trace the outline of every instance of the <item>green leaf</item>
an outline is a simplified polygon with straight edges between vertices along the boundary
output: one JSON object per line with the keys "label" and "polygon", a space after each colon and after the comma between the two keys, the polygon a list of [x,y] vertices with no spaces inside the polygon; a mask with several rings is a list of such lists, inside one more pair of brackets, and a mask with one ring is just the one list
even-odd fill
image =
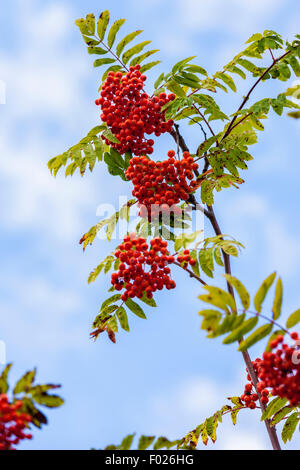
{"label": "green leaf", "polygon": [[138,449],[139,450],[144,450],[148,448],[153,442],[155,438],[155,436],[148,436],[142,435],[139,440]]}
{"label": "green leaf", "polygon": [[41,405],[45,406],[49,408],[55,408],[60,406],[65,402],[62,398],[57,395],[49,395],[46,393],[42,393],[38,394],[34,394],[32,397],[34,401]]}
{"label": "green leaf", "polygon": [[121,445],[120,446],[120,450],[129,450],[131,447],[133,440],[135,436],[135,432],[134,434],[127,435],[122,441]]}
{"label": "green leaf", "polygon": [[160,63],[162,62],[159,60],[157,61],[151,62],[146,64],[141,67],[140,72],[141,73],[143,74],[144,73]]}
{"label": "green leaf", "polygon": [[100,311],[104,310],[108,305],[110,305],[115,302],[121,299],[121,294],[114,294],[114,295],[105,300],[102,304]]}
{"label": "green leaf", "polygon": [[197,238],[203,231],[201,230],[199,230],[192,233],[183,233],[179,235],[175,238],[174,248],[176,252],[180,250],[181,248],[185,248],[190,244],[194,242]]}
{"label": "green leaf", "polygon": [[284,417],[292,411],[293,411],[293,408],[289,407],[290,406],[286,406],[283,408],[274,415],[271,421],[271,426],[273,426],[280,422]]}
{"label": "green leaf", "polygon": [[88,53],[91,55],[103,55],[108,53],[109,51],[100,47],[93,46],[89,46],[91,47],[88,47]]}
{"label": "green leaf", "polygon": [[243,322],[239,327],[235,329],[223,340],[223,344],[230,344],[241,339],[241,338],[255,327],[258,321],[258,317],[253,317]]}
{"label": "green leaf", "polygon": [[185,68],[186,71],[195,73],[199,73],[206,76],[208,75],[206,70],[200,66],[191,64],[186,67]]}
{"label": "green leaf", "polygon": [[275,295],[272,311],[274,320],[278,319],[280,317],[282,304],[283,292],[282,281],[280,277],[279,277],[276,284]]}
{"label": "green leaf", "polygon": [[127,50],[122,56],[122,61],[125,63],[123,64],[127,64],[130,59],[135,55],[142,51],[145,46],[151,43],[151,41],[145,41]]}
{"label": "green leaf", "polygon": [[101,41],[104,39],[105,33],[109,22],[110,14],[108,10],[104,10],[100,15],[97,26],[97,30],[98,36]]}
{"label": "green leaf", "polygon": [[214,250],[214,258],[216,262],[219,266],[224,266],[224,264],[222,258],[221,250],[217,247]]}
{"label": "green leaf", "polygon": [[281,436],[284,443],[287,443],[288,440],[291,440],[296,429],[299,421],[300,419],[299,414],[300,413],[296,412],[292,414],[291,414],[286,421],[282,430]]}
{"label": "green leaf", "polygon": [[210,249],[201,249],[198,256],[201,269],[206,275],[212,278],[213,276],[214,265],[213,260],[213,248],[208,248]]}
{"label": "green leaf", "polygon": [[183,89],[176,81],[172,80],[166,83],[166,88],[177,96],[185,98],[186,96],[186,94]]}
{"label": "green leaf", "polygon": [[5,367],[0,376],[0,394],[5,394],[9,390],[8,377],[9,372],[12,366],[11,362],[10,364],[9,364]]}
{"label": "green leaf", "polygon": [[246,44],[249,43],[254,42],[262,38],[262,34],[260,33],[256,33],[252,35],[246,42]]}
{"label": "green leaf", "polygon": [[235,288],[240,298],[242,304],[245,310],[249,309],[250,303],[250,296],[247,290],[241,282],[235,277],[228,274],[223,275],[229,283]]}
{"label": "green leaf", "polygon": [[94,62],[94,67],[97,67],[108,64],[112,64],[112,63],[116,62],[116,60],[111,58],[102,58],[100,59],[96,59]]}
{"label": "green leaf", "polygon": [[220,79],[227,85],[235,92],[237,91],[236,86],[231,76],[227,74],[221,72],[217,72],[215,75],[215,77]]}
{"label": "green leaf", "polygon": [[151,55],[157,52],[159,52],[158,48],[157,50],[152,50],[148,51],[141,55],[132,59],[130,63],[130,66],[134,66],[138,64],[140,64],[147,58]]}
{"label": "green leaf", "polygon": [[256,330],[249,336],[243,341],[240,344],[238,349],[243,352],[244,351],[271,333],[273,326],[272,324],[267,324],[260,327]]}
{"label": "green leaf", "polygon": [[85,35],[89,35],[92,34],[84,18],[80,18],[76,20],[75,19],[75,24],[79,27],[81,34]]}
{"label": "green leaf", "polygon": [[116,312],[116,314],[120,323],[121,326],[124,330],[129,332],[129,328],[128,319],[126,311],[123,307],[120,307]]}
{"label": "green leaf", "polygon": [[47,424],[47,419],[45,415],[38,409],[34,406],[32,399],[25,396],[25,397],[22,398],[23,405],[22,409],[32,417],[32,421],[33,425],[40,429],[42,425],[43,424]]}
{"label": "green leaf", "polygon": [[115,21],[111,27],[109,32],[108,35],[107,41],[109,49],[110,47],[111,49],[113,45],[117,34],[120,29],[124,23],[125,23],[126,19],[120,19],[116,21]]}
{"label": "green leaf", "polygon": [[290,315],[286,323],[286,326],[288,329],[293,327],[300,322],[300,309],[298,309]]}
{"label": "green leaf", "polygon": [[127,44],[132,41],[135,37],[143,32],[142,30],[137,30],[125,36],[118,44],[116,48],[116,52],[118,57],[120,57],[121,54]]}
{"label": "green leaf", "polygon": [[261,421],[264,421],[265,419],[269,419],[276,413],[283,408],[286,403],[287,403],[287,399],[286,398],[276,397],[270,402],[263,413],[261,417]]}
{"label": "green leaf", "polygon": [[170,440],[163,436],[162,436],[158,438],[154,445],[153,449],[155,450],[159,450],[163,448],[167,448],[168,449],[175,446],[175,445],[179,444],[180,441],[179,440],[173,441],[168,441]]}
{"label": "green leaf", "polygon": [[264,280],[257,292],[254,298],[254,304],[256,311],[260,313],[262,304],[268,292],[274,281],[276,276],[276,272],[274,272]]}
{"label": "green leaf", "polygon": [[91,35],[94,35],[95,33],[95,18],[94,14],[87,14],[86,17],[86,23],[90,32]]}
{"label": "green leaf", "polygon": [[204,180],[201,185],[201,199],[203,203],[205,203],[210,206],[211,205],[213,205],[214,201],[213,191],[214,187],[214,184],[207,180]]}
{"label": "green leaf", "polygon": [[130,298],[125,302],[125,303],[128,308],[136,315],[141,318],[145,319],[147,318],[141,307],[135,302]]}
{"label": "green leaf", "polygon": [[101,42],[98,40],[94,39],[89,36],[84,35],[82,36],[84,40],[88,47],[96,46]]}
{"label": "green leaf", "polygon": [[161,73],[155,82],[154,85],[155,90],[160,86],[164,79],[164,73]]}
{"label": "green leaf", "polygon": [[210,295],[216,297],[222,302],[224,306],[228,305],[233,311],[236,311],[236,304],[234,299],[232,295],[229,293],[218,287],[216,287],[207,285],[203,287],[208,291]]}
{"label": "green leaf", "polygon": [[149,306],[153,307],[157,307],[157,305],[154,299],[153,298],[149,299],[145,294],[145,292],[142,298],[139,299]]}
{"label": "green leaf", "polygon": [[14,395],[16,395],[20,393],[28,390],[31,386],[34,381],[36,373],[36,369],[33,370],[28,372],[16,383],[16,384],[13,391]]}
{"label": "green leaf", "polygon": [[197,56],[192,56],[178,62],[174,65],[172,69],[172,73],[174,74],[178,71],[182,69],[189,62]]}
{"label": "green leaf", "polygon": [[108,140],[114,143],[120,143],[120,142],[109,129],[105,129],[103,132],[103,136]]}

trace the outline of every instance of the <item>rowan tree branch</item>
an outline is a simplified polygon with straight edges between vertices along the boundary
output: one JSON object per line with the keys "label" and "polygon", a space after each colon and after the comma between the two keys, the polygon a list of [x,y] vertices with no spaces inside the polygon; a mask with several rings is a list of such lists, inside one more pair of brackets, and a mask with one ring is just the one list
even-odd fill
{"label": "rowan tree branch", "polygon": [[[249,99],[252,93],[257,86],[274,66],[275,65],[290,53],[292,51],[288,51],[276,59],[273,58],[273,62],[272,63],[262,74],[256,81],[247,94],[244,98],[240,106],[237,111],[237,112],[242,110]],[[235,115],[229,125],[226,132],[225,133],[221,140],[224,140],[230,133],[237,118],[237,115]]]}
{"label": "rowan tree branch", "polygon": [[183,268],[180,263],[175,261],[176,262],[172,263],[181,268],[185,271],[190,275],[190,277],[194,278],[199,281],[202,285],[207,285],[207,283],[198,276],[191,270],[188,268]]}

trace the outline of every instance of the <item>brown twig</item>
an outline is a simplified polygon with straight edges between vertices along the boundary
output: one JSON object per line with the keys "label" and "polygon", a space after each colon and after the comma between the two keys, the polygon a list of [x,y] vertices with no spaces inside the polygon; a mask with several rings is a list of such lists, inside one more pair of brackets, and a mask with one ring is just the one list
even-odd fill
{"label": "brown twig", "polygon": [[[273,67],[276,64],[290,53],[292,51],[288,51],[276,59],[274,59],[272,64],[268,67],[256,81],[247,94],[244,98],[239,108],[238,107],[238,111],[242,110],[249,99],[250,96],[253,91],[260,82],[268,73]],[[238,116],[234,116],[222,139],[223,140],[229,135]]]}
{"label": "brown twig", "polygon": [[172,263],[179,267],[183,269],[192,277],[199,281],[202,285],[207,285],[207,283],[198,276],[191,270],[188,268],[186,268],[182,267],[180,263],[175,261],[176,262]]}

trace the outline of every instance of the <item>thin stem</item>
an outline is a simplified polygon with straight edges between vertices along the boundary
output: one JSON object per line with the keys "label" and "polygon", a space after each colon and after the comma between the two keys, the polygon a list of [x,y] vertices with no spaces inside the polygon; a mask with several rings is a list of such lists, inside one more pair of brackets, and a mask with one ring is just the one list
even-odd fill
{"label": "thin stem", "polygon": [[[238,111],[242,110],[249,99],[250,96],[256,87],[260,82],[268,73],[273,67],[276,64],[290,53],[292,51],[288,51],[276,59],[273,60],[273,62],[263,73],[256,81],[247,94],[244,98],[239,108],[238,107]],[[229,135],[238,116],[234,116],[222,139],[223,140]]]}
{"label": "thin stem", "polygon": [[112,49],[101,40],[100,39],[96,34],[94,37],[97,41],[100,41],[101,45],[114,57],[127,72],[129,72],[129,70],[126,66],[121,60],[112,50]]}
{"label": "thin stem", "polygon": [[243,312],[248,313],[251,315],[254,315],[263,319],[264,319],[275,326],[276,326],[286,333],[290,336],[291,334],[288,330],[277,322],[270,318],[258,312],[253,312],[248,310],[244,311],[243,309]]}
{"label": "thin stem", "polygon": [[232,131],[232,130],[240,124],[250,116],[254,113],[252,112],[251,112],[246,115],[231,127],[231,133]]}
{"label": "thin stem", "polygon": [[271,55],[273,62],[275,62],[275,59],[272,51],[270,47],[269,50],[269,51]]}
{"label": "thin stem", "polygon": [[179,262],[174,261],[173,265],[174,264],[182,269],[188,273],[189,273],[190,277],[192,277],[199,281],[202,285],[207,285],[207,283],[198,276],[191,270],[188,268],[183,268]]}
{"label": "thin stem", "polygon": [[196,105],[193,104],[193,106],[196,110],[207,126],[213,136],[215,136],[215,134],[209,123],[203,113],[198,109]]}

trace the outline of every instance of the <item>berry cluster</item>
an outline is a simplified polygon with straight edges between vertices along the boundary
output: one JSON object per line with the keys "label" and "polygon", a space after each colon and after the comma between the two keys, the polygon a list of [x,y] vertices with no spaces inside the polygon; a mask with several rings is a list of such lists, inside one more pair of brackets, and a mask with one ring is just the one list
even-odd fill
{"label": "berry cluster", "polygon": [[31,421],[31,416],[24,413],[20,412],[20,409],[23,405],[22,401],[18,401],[14,403],[9,403],[7,396],[8,395],[2,394],[0,396],[0,450],[14,450],[14,446],[18,444],[21,440],[26,439],[32,439],[32,435],[24,433],[24,429],[28,427],[28,425]]}
{"label": "berry cluster", "polygon": [[180,253],[177,257],[177,260],[182,266],[185,270],[188,266],[188,265],[193,266],[197,263],[196,259],[193,259],[190,255],[190,250],[186,249],[185,249],[181,255]]}
{"label": "berry cluster", "polygon": [[145,156],[139,157],[133,157],[130,161],[129,166],[125,174],[128,180],[131,180],[134,185],[133,196],[137,198],[140,206],[142,206],[141,216],[153,217],[160,211],[168,211],[182,200],[185,201],[189,198],[189,194],[193,191],[197,183],[194,179],[194,171],[198,169],[198,165],[188,152],[183,152],[183,160],[175,160],[175,151],[171,150],[168,153],[168,159],[163,161],[154,162]]}
{"label": "berry cluster", "polygon": [[[257,386],[257,390],[261,395],[261,402],[266,405],[269,400],[269,394],[288,399],[291,406],[296,406],[300,405],[300,365],[294,355],[297,354],[297,349],[286,344],[282,335],[279,335],[276,339],[272,341],[270,345],[272,352],[267,352],[263,353],[262,359],[258,358],[253,363],[254,369],[259,380]],[[256,400],[252,400],[253,394],[251,393],[253,386],[249,373],[247,377],[250,383],[246,384],[245,391],[241,398],[247,406],[254,409],[253,402],[258,401],[254,393]],[[293,340],[298,340],[298,333],[294,332],[290,335]]]}
{"label": "berry cluster", "polygon": [[[259,399],[259,397],[255,390],[255,389],[251,380],[249,374],[247,379],[251,381],[245,385],[244,393],[241,395],[240,399],[246,407],[250,408],[251,409],[255,409],[257,405],[256,404],[256,403]],[[261,382],[260,381],[257,385],[257,390],[261,395],[261,403],[265,405],[267,404],[269,400],[268,395],[269,397],[269,392],[265,387],[265,385]]]}
{"label": "berry cluster", "polygon": [[100,105],[102,113],[101,116],[102,121],[106,123],[120,143],[119,144],[113,143],[103,137],[107,144],[119,151],[122,154],[131,151],[134,155],[151,154],[153,151],[154,140],[150,139],[146,139],[145,134],[154,134],[159,137],[162,133],[171,131],[173,124],[172,120],[165,122],[164,112],[160,109],[168,102],[175,99],[175,95],[162,93],[158,96],[149,97],[149,95],[143,91],[143,84],[147,77],[139,72],[140,65],[130,67],[130,71],[124,75],[120,72],[109,72],[106,80],[103,85],[100,98],[95,101],[96,105]]}
{"label": "berry cluster", "polygon": [[162,290],[165,286],[168,290],[176,287],[175,283],[170,277],[170,269],[168,265],[176,259],[168,254],[167,243],[158,237],[151,240],[149,248],[145,238],[136,236],[134,233],[129,236],[125,236],[124,240],[115,253],[115,255],[120,261],[118,272],[112,274],[111,278],[111,282],[117,291],[125,290],[121,297],[123,301],[135,297],[142,298],[145,292],[147,298],[151,299],[155,290]]}

